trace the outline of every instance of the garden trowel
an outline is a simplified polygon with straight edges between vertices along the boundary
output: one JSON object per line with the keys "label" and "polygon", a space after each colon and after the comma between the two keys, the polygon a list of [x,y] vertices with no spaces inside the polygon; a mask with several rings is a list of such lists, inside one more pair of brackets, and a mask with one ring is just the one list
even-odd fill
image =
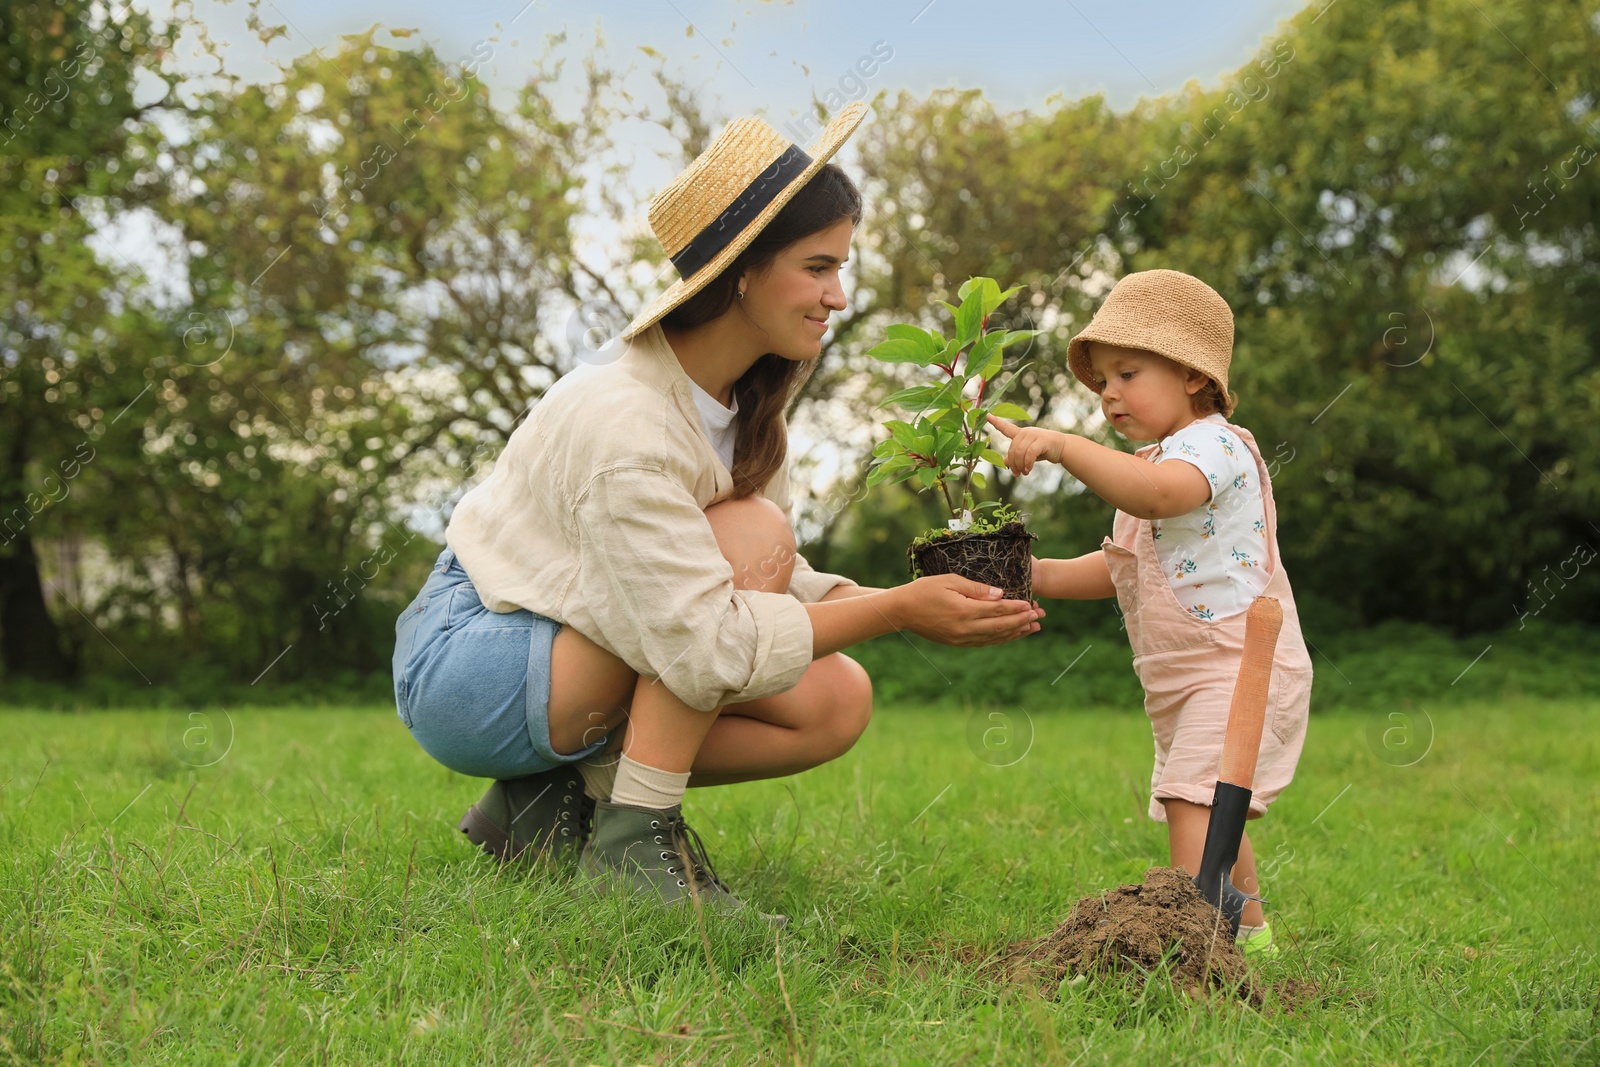
{"label": "garden trowel", "polygon": [[1246,901],[1254,899],[1233,885],[1230,876],[1237,859],[1248,813],[1270,687],[1271,672],[1282,621],[1282,608],[1277,598],[1257,597],[1247,611],[1243,656],[1233,695],[1199,874],[1194,880],[1203,896],[1221,911],[1236,937]]}

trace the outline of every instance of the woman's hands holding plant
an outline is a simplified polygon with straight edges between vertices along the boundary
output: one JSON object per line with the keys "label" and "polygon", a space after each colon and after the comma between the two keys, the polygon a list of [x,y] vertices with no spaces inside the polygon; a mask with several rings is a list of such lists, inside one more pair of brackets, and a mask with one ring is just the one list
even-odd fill
{"label": "woman's hands holding plant", "polygon": [[1037,631],[1045,611],[1032,602],[1000,599],[1000,590],[954,574],[924,576],[888,592],[896,598],[896,626],[942,644],[971,647],[1003,643]]}
{"label": "woman's hands holding plant", "polygon": [[897,587],[886,589],[858,589],[806,605],[813,629],[813,658],[819,658],[884,633],[907,630],[939,643],[970,647],[1003,643],[1035,632],[1045,612],[1036,603],[1003,598],[999,591],[986,584],[952,574],[928,575]]}

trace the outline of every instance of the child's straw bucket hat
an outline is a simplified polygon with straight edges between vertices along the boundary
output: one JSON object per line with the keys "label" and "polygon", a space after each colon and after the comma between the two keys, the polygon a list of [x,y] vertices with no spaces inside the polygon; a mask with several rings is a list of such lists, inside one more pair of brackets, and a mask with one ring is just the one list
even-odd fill
{"label": "child's straw bucket hat", "polygon": [[1229,305],[1212,287],[1188,274],[1166,268],[1128,274],[1117,282],[1087,327],[1068,343],[1068,364],[1078,379],[1096,393],[1100,392],[1093,373],[1087,347],[1090,341],[1153,352],[1204,374],[1218,383],[1224,396],[1224,417],[1232,413],[1236,400],[1228,390],[1228,374],[1234,335],[1234,320]]}
{"label": "child's straw bucket hat", "polygon": [[840,111],[829,123],[808,154],[761,119],[737,118],[681,173],[652,200],[648,213],[649,225],[681,277],[633,319],[621,336],[626,342],[678,307],[720,274],[839,149],[864,119],[868,109],[864,102],[854,102]]}

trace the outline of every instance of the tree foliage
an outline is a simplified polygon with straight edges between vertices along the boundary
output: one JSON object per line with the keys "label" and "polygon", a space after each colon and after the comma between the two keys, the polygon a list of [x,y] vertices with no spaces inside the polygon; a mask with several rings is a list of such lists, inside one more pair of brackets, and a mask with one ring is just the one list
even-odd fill
{"label": "tree foliage", "polygon": [[[98,144],[14,145],[5,166],[81,189],[80,212],[67,213],[53,187],[22,184],[5,217],[34,264],[12,278],[5,389],[12,474],[6,479],[6,515],[30,507],[25,493],[87,436],[96,459],[71,496],[18,527],[50,549],[46,566],[4,586],[0,617],[20,620],[31,588],[38,619],[67,626],[69,642],[19,622],[0,628],[10,672],[69,676],[81,649],[91,669],[130,669],[146,680],[207,663],[222,675],[251,678],[270,665],[283,677],[385,669],[395,615],[420,582],[451,501],[488,465],[523,413],[558,376],[592,354],[586,307],[618,320],[633,282],[584,261],[572,237],[580,211],[619,207],[606,187],[624,161],[606,155],[621,103],[613,74],[587,63],[575,115],[560,112],[545,91],[562,73],[558,41],[516,99],[495,107],[473,72],[494,53],[487,40],[451,64],[426,47],[409,51],[378,44],[376,29],[299,58],[264,86],[219,77],[155,122],[130,100],[138,56],[155,66],[171,41],[125,10],[116,69],[85,68],[110,86],[93,115],[109,127]],[[88,245],[96,220],[139,218],[166,251],[171,274],[153,280],[118,254]],[[18,29],[15,47],[37,57],[39,40]],[[62,651],[54,664],[38,653],[47,639]],[[44,4],[28,18],[63,22]],[[67,5],[87,25],[92,8]]]}
{"label": "tree foliage", "polygon": [[[659,287],[626,183],[638,132],[658,123],[686,160],[722,121],[658,64],[666,109],[642,110],[604,54],[557,38],[515,98],[492,102],[473,72],[495,52],[491,39],[448,61],[425,47],[393,48],[374,30],[290,62],[269,84],[179,79],[172,58],[180,38],[207,44],[204,26],[182,11],[165,22],[130,7],[22,0],[0,14],[0,286],[0,657],[7,673],[62,678],[85,670],[153,680],[198,666],[234,680],[384,669],[395,613],[420,581],[451,501],[488,465],[525,410]],[[1529,618],[1597,620],[1600,472],[1600,157],[1600,34],[1595,3],[1345,0],[1300,13],[1236,73],[1116,112],[1097,96],[1006,114],[972,90],[883,98],[846,158],[867,197],[851,303],[792,417],[832,448],[793,457],[801,470],[831,471],[801,503],[812,562],[876,583],[900,581],[906,541],[941,518],[906,485],[863,489],[873,451],[888,452],[876,405],[906,384],[906,369],[867,355],[891,324],[929,337],[969,276],[1022,281],[987,325],[1019,340],[1007,358],[1027,365],[1008,397],[1040,420],[1124,448],[1065,365],[1065,344],[1122,272],[1160,266],[1193,271],[1225,295],[1236,313],[1235,419],[1255,432],[1274,471],[1282,546],[1303,607],[1329,626],[1409,619],[1477,631]],[[985,461],[986,495],[1026,507],[1044,552],[1079,555],[1109,530],[1110,509],[1069,480],[1017,482]],[[622,235],[615,263],[584,253],[584,227]],[[132,228],[164,254],[133,263],[114,237]],[[281,31],[252,7],[252,26],[266,41]],[[579,85],[575,104],[556,104],[559,78]]]}
{"label": "tree foliage", "polygon": [[[1065,339],[1119,273],[1161,266],[1193,272],[1225,294],[1237,316],[1233,384],[1243,399],[1234,419],[1254,431],[1274,472],[1282,547],[1297,588],[1327,622],[1359,626],[1397,617],[1469,630],[1496,628],[1548,603],[1555,617],[1597,619],[1596,579],[1568,563],[1597,541],[1600,307],[1595,224],[1600,215],[1600,40],[1593,3],[1528,7],[1430,0],[1390,5],[1344,4],[1301,13],[1250,63],[1213,90],[1194,86],[1116,117],[1086,101],[1042,115],[997,116],[972,93],[899,101],[869,137],[863,169],[879,185],[865,304],[933,287],[964,270],[999,269],[1035,278],[1033,316],[1054,334],[1031,353],[1035,412],[1116,445],[1064,367]],[[1066,487],[1028,499],[1074,555],[1096,544],[1110,513]],[[849,352],[835,361],[833,379],[871,371]],[[835,545],[834,566],[852,558]]]}

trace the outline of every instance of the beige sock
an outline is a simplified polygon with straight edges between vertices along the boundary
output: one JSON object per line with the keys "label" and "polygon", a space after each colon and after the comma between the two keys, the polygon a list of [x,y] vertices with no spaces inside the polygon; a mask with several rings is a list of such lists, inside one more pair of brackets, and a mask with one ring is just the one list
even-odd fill
{"label": "beige sock", "polygon": [[611,803],[658,810],[672,807],[681,803],[686,791],[690,772],[677,773],[658,769],[636,762],[624,755],[618,762],[610,799]]}
{"label": "beige sock", "polygon": [[577,768],[584,781],[584,791],[592,799],[599,801],[611,801],[617,775],[618,757],[606,749],[579,762]]}

